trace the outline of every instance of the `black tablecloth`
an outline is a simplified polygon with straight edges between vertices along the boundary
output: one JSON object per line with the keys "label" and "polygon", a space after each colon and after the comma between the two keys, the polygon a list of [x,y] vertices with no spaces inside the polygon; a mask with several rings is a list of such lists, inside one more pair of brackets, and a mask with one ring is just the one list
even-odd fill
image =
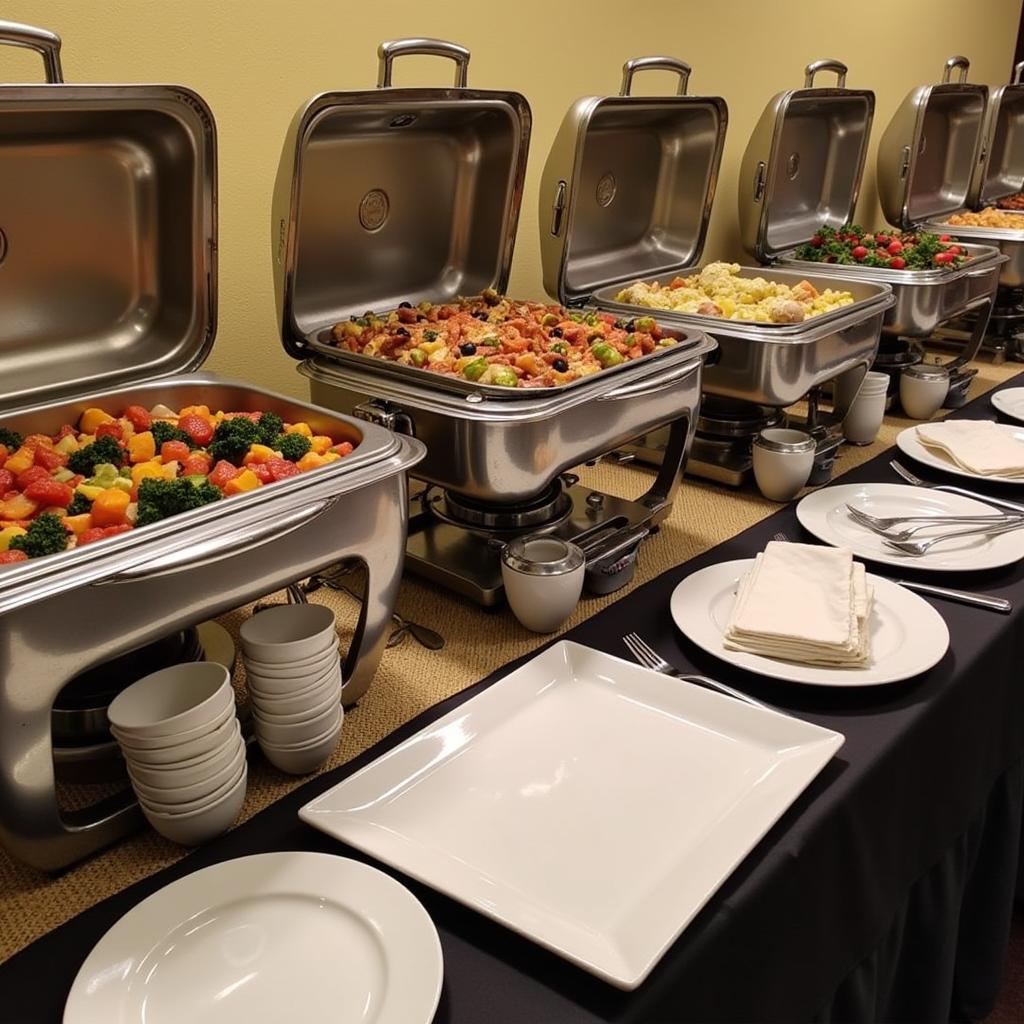
{"label": "black tablecloth", "polygon": [[[754,555],[778,532],[806,541],[789,507],[695,560],[669,571],[570,632],[567,638],[622,656],[621,635],[635,629],[673,663],[713,675],[847,737],[840,752],[712,898],[640,989],[621,993],[494,923],[403,877],[436,922],[444,949],[445,981],[437,1024],[533,1024],[709,1020],[926,1020],[975,1018],[989,1011],[998,986],[1016,875],[1024,770],[1024,564],[940,581],[1012,598],[1017,608],[1009,617],[938,600],[933,602],[950,627],[951,648],[937,666],[916,681],[844,692],[772,682],[730,670],[679,636],[668,614],[669,596],[679,581],[706,564]],[[80,963],[105,930],[138,901],[181,875],[225,859],[271,850],[321,850],[367,859],[297,821],[297,808],[406,737],[509,672],[517,663],[431,710],[352,763],[312,781],[239,828],[176,864],[78,916],[0,966],[0,1021],[56,1020]],[[897,481],[886,455],[844,476],[840,482]],[[993,416],[985,396],[956,415],[980,418]],[[623,871],[643,871],[643,864],[608,863],[609,885]]]}

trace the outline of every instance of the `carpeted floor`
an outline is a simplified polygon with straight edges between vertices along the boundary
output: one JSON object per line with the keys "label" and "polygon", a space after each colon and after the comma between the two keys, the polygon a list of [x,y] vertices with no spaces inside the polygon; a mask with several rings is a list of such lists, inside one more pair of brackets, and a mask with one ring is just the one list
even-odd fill
{"label": "carpeted floor", "polygon": [[984,1024],[1021,1024],[1024,1020],[1024,908],[1018,905],[1012,927],[1005,978],[999,1000],[991,1015],[986,1018]]}

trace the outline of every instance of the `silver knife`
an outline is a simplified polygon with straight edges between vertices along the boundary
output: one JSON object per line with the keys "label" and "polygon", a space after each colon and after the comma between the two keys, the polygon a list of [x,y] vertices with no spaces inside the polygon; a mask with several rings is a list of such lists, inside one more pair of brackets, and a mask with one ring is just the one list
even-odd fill
{"label": "silver knife", "polygon": [[1006,614],[1012,611],[1013,605],[1010,600],[969,591],[965,591],[912,581],[897,579],[895,583],[913,591],[941,598]]}

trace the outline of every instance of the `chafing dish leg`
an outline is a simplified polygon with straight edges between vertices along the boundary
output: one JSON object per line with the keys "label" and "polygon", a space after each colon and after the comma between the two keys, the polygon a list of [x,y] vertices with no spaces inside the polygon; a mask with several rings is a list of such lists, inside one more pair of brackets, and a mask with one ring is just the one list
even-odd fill
{"label": "chafing dish leg", "polygon": [[638,501],[654,512],[651,521],[652,526],[657,524],[669,514],[681,483],[686,461],[689,444],[696,427],[696,418],[689,410],[686,415],[672,422],[670,426],[669,435],[658,473],[651,487]]}

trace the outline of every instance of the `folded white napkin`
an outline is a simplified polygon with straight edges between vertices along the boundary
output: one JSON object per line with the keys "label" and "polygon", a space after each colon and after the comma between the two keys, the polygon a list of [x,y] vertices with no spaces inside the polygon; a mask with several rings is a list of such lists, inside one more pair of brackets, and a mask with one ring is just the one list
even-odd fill
{"label": "folded white napkin", "polygon": [[988,421],[954,420],[919,425],[915,429],[921,443],[930,450],[936,450],[945,455],[961,468],[980,475],[1024,476],[1024,442],[1018,440],[994,422]]}
{"label": "folded white napkin", "polygon": [[738,597],[724,635],[724,647],[800,663],[828,665],[862,665],[869,660],[870,648],[867,624],[873,596],[862,564],[853,562],[851,549],[771,541],[739,584]]}

